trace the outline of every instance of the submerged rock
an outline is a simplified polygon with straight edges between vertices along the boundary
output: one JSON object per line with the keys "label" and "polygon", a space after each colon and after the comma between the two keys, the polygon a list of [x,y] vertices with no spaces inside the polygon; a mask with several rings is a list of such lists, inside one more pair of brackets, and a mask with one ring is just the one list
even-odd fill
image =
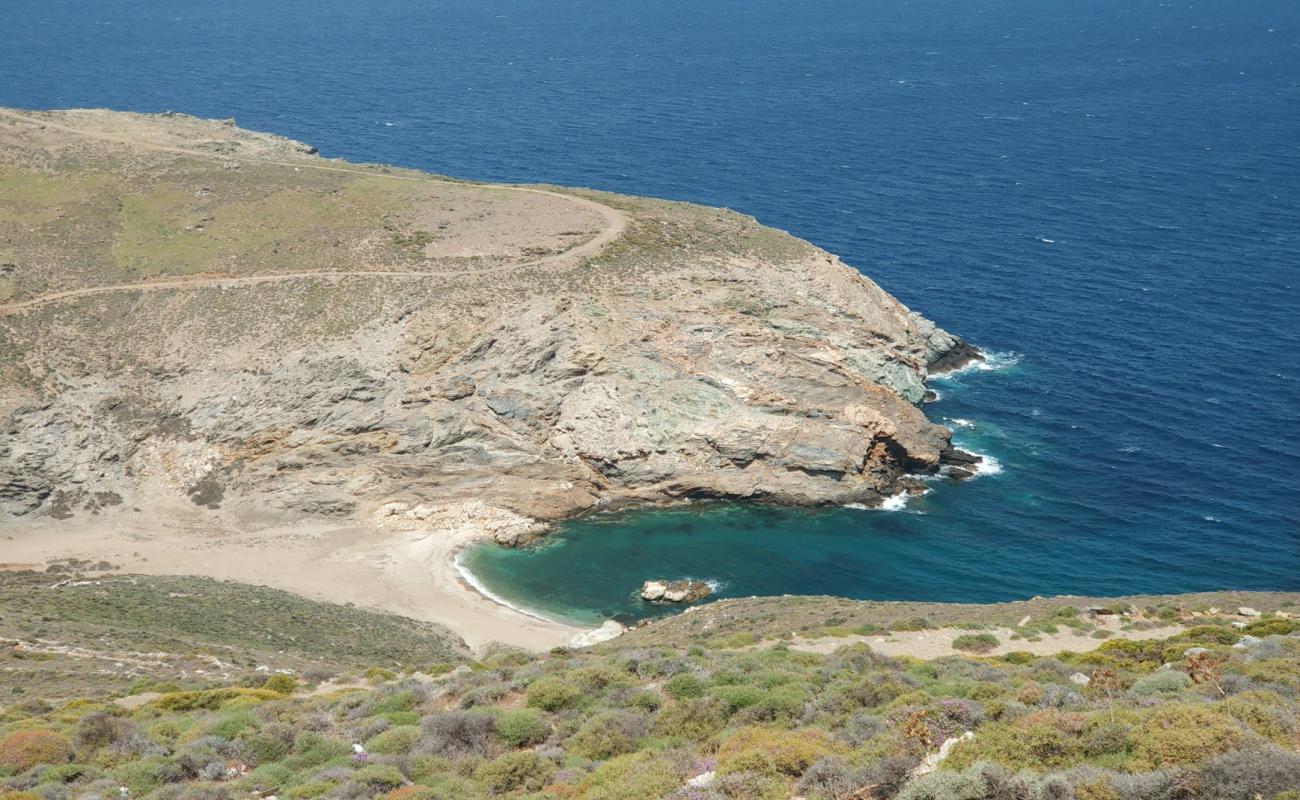
{"label": "submerged rock", "polygon": [[692,603],[712,595],[712,589],[706,582],[694,580],[667,581],[663,580],[651,580],[643,583],[640,592],[641,598],[647,602],[662,603]]}

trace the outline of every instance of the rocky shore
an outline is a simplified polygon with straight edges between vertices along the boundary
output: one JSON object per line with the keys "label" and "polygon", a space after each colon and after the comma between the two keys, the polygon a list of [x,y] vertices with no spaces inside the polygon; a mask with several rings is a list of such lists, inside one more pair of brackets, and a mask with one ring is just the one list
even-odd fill
{"label": "rocky shore", "polygon": [[325,519],[397,530],[468,524],[506,544],[526,543],[559,519],[594,509],[708,498],[806,505],[879,502],[909,485],[909,475],[968,468],[950,446],[950,432],[920,413],[927,376],[979,359],[979,351],[910,310],[831,254],[731,211],[578,190],[470,185],[413,172],[326,160],[304,145],[194,118],[89,112],[0,115],[0,168],[23,188],[21,209],[0,196],[0,241],[7,241],[0,368],[0,508],[8,520],[85,515],[116,507],[165,514],[180,509],[266,521]]}

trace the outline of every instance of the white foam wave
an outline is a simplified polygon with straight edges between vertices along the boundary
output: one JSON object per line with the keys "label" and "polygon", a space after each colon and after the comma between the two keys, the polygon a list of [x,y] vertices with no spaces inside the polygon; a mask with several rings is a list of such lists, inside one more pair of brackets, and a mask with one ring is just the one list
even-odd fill
{"label": "white foam wave", "polygon": [[931,380],[941,380],[968,373],[996,371],[1010,368],[1018,364],[1021,358],[1019,353],[1008,351],[1004,352],[996,351],[982,351],[983,358],[970,361],[959,368],[931,376]]}
{"label": "white foam wave", "polygon": [[972,453],[981,459],[975,467],[972,478],[999,474],[1004,470],[999,460],[989,454]]}
{"label": "white foam wave", "polygon": [[899,511],[905,509],[909,495],[904,491],[886,498],[881,504],[879,508],[883,511]]}
{"label": "white foam wave", "polygon": [[[842,506],[847,509],[867,511],[878,511],[893,512],[905,510],[908,501],[912,495],[907,491],[901,491],[893,495],[887,497],[877,506],[870,506],[860,503],[849,503]],[[920,494],[925,494],[932,490],[927,489]]]}
{"label": "white foam wave", "polygon": [[453,557],[453,564],[459,575],[477,592],[486,598],[500,605],[519,613],[545,622],[567,624],[573,624],[551,618],[511,602],[491,591],[462,563],[462,556],[464,551],[460,551]]}
{"label": "white foam wave", "polygon": [[973,428],[975,423],[970,420],[962,418],[950,418],[947,420],[956,427],[965,428]]}
{"label": "white foam wave", "polygon": [[[978,462],[970,466],[970,476],[965,480],[973,480],[980,477],[995,475],[1003,472],[1003,467],[1000,461],[992,455],[980,453],[954,442],[958,448],[967,453],[978,458]],[[951,469],[946,467],[940,470],[940,476],[947,475]]]}

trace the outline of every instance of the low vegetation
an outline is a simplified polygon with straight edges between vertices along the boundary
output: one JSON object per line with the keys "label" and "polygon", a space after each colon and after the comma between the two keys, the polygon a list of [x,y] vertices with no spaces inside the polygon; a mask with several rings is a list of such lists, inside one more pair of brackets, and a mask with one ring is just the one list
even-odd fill
{"label": "low vegetation", "polygon": [[[962,655],[927,661],[885,658],[858,641],[825,655],[801,652],[780,642],[669,646],[610,646],[597,652],[557,650],[539,657],[501,649],[466,664],[417,665],[410,652],[366,669],[352,663],[322,685],[316,672],[245,671],[230,680],[197,681],[184,689],[143,682],[127,697],[44,698],[37,691],[15,695],[0,715],[0,800],[149,797],[158,800],[220,800],[274,795],[290,799],[466,800],[507,797],[535,800],[777,800],[797,795],[813,800],[960,800],[967,797],[1048,800],[1295,799],[1300,776],[1300,621],[1268,614],[1244,626],[1206,623],[1161,640],[1109,640],[1092,652],[1040,658],[1020,651],[1003,656]],[[404,637],[392,628],[372,633],[400,649]],[[948,755],[931,771],[923,764],[948,743]],[[986,647],[988,634],[970,633],[973,652]]]}
{"label": "low vegetation", "polygon": [[[399,671],[413,666],[454,665],[467,659],[468,653],[460,639],[444,628],[403,617],[334,604],[315,602],[278,590],[204,578],[75,572],[108,565],[81,565],[49,567],[55,572],[0,572],[0,702],[26,695],[56,700],[72,697],[121,694],[155,682],[179,688],[202,688],[262,667],[261,680],[277,670],[289,670],[300,676],[377,667]],[[291,679],[285,674],[267,689],[282,691]]]}

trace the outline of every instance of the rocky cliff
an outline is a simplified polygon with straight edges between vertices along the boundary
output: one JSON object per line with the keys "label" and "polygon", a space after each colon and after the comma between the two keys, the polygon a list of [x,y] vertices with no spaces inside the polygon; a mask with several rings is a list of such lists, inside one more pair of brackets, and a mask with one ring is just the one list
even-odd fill
{"label": "rocky cliff", "polygon": [[193,117],[74,112],[0,112],[0,506],[8,518],[89,513],[110,506],[163,512],[177,508],[252,518],[327,516],[414,527],[448,514],[470,514],[508,539],[536,530],[533,524],[612,504],[724,497],[795,504],[875,502],[938,466],[951,434],[919,412],[928,371],[979,356],[827,252],[728,210],[570,189],[469,184],[405,170],[322,159],[304,145]]}

